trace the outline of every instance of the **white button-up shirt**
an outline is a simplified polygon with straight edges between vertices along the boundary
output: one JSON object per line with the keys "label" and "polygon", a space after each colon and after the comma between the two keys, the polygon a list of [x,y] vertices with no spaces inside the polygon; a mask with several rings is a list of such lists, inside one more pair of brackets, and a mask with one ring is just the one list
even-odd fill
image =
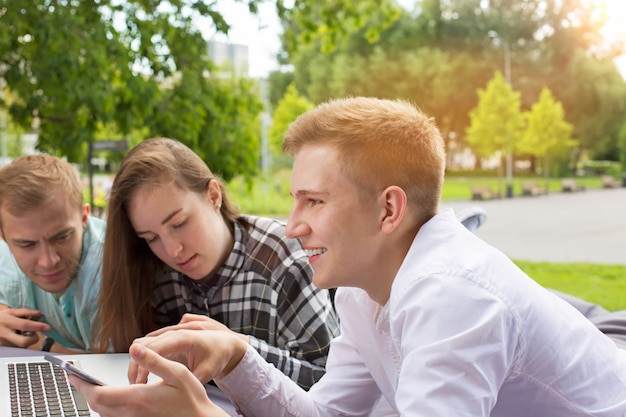
{"label": "white button-up shirt", "polygon": [[336,301],[342,333],[331,345],[326,374],[309,392],[299,391],[249,351],[234,371],[219,383],[245,415],[272,416],[294,415],[301,416],[366,416],[382,393],[399,416],[447,417],[462,416],[525,417],[626,416],[626,351],[621,350],[573,307],[539,285],[520,270],[505,256],[465,229],[449,209],[441,212],[421,228],[393,282],[390,299],[385,306],[379,306],[360,289],[342,288],[337,292]]}

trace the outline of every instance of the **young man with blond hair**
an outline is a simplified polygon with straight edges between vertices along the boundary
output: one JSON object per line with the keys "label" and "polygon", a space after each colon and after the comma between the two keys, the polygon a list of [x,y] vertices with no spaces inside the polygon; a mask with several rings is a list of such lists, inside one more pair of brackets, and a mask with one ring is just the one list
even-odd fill
{"label": "young man with blond hair", "polygon": [[89,352],[92,347],[92,326],[97,308],[101,271],[101,252],[104,234],[104,222],[90,216],[90,206],[83,202],[83,188],[78,172],[71,164],[56,157],[41,154],[21,157],[0,169],[0,283],[0,346],[21,347],[63,353]]}

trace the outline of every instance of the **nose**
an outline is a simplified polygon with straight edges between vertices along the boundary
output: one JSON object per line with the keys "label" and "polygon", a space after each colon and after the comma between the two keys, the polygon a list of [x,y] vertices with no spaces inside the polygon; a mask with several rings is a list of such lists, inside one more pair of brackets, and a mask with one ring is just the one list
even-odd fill
{"label": "nose", "polygon": [[286,236],[290,238],[299,238],[309,233],[309,228],[306,222],[302,218],[302,217],[296,208],[292,208],[288,217],[285,232]]}
{"label": "nose", "polygon": [[49,269],[54,267],[59,263],[60,257],[58,253],[53,245],[42,245],[42,250],[38,260],[39,265],[44,268]]}
{"label": "nose", "polygon": [[175,258],[179,255],[182,250],[183,246],[181,241],[177,239],[169,237],[162,237],[162,243],[165,251],[168,256]]}

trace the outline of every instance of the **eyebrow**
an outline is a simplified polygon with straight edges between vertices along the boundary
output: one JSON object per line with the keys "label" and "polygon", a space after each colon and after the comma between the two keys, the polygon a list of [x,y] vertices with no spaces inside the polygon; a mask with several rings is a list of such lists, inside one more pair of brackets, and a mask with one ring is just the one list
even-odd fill
{"label": "eyebrow", "polygon": [[[167,223],[170,220],[177,214],[181,211],[183,210],[181,209],[179,209],[174,211],[167,216],[161,221],[161,225],[163,225]],[[148,231],[136,231],[135,233],[140,236],[140,235],[148,233],[151,233]]]}
{"label": "eyebrow", "polygon": [[304,190],[299,190],[294,193],[291,193],[294,198],[297,197],[318,196],[324,196],[329,195],[329,192],[322,191]]}
{"label": "eyebrow", "polygon": [[[73,232],[73,228],[69,228],[65,229],[58,232],[54,234],[50,237],[46,237],[45,239],[49,240],[57,238],[61,236],[63,236]],[[15,244],[32,244],[37,242],[37,240],[26,239],[22,239],[18,238],[16,239],[11,239],[11,241]]]}

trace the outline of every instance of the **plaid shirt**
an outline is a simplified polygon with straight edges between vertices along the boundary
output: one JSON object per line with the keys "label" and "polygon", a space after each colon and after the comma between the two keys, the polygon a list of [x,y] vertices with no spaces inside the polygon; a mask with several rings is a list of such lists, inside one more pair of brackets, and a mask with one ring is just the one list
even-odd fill
{"label": "plaid shirt", "polygon": [[330,342],[339,332],[338,320],[331,303],[328,291],[316,288],[312,282],[313,270],[299,241],[285,237],[285,225],[277,220],[250,216],[241,216],[234,225],[234,247],[224,265],[212,275],[200,281],[195,281],[178,272],[168,268],[157,278],[152,300],[157,324],[164,326],[178,323],[185,312],[206,315],[224,324],[233,331],[250,336],[250,343],[262,356],[305,389],[310,388],[323,374]]}

